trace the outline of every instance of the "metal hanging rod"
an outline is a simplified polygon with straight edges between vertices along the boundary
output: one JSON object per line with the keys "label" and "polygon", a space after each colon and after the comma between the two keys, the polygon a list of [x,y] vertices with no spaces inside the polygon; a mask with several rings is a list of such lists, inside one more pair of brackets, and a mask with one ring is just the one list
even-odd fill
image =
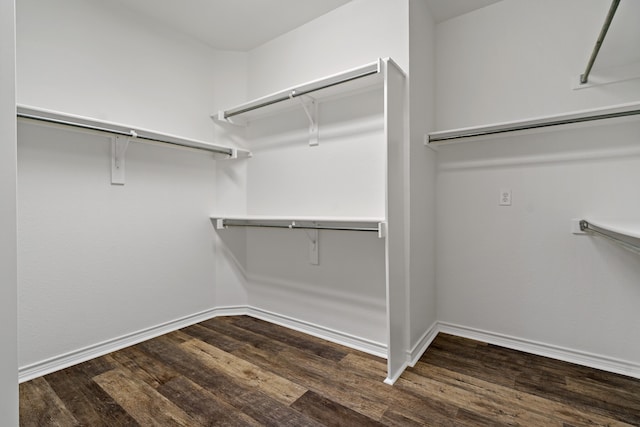
{"label": "metal hanging rod", "polygon": [[385,233],[384,228],[384,223],[380,221],[368,221],[356,220],[352,221],[346,220],[296,220],[274,219],[256,219],[234,218],[212,218],[212,222],[216,229],[224,229],[230,227],[276,228],[282,229],[315,230],[353,231],[374,232],[378,233],[379,237],[384,237]]}
{"label": "metal hanging rod", "polygon": [[335,82],[330,83],[306,90],[292,90],[286,95],[267,101],[246,108],[225,113],[224,117],[227,118],[242,114],[248,112],[271,105],[315,92],[320,90],[325,89],[352,81],[361,78],[369,76],[377,73],[377,71],[373,71]]}
{"label": "metal hanging rod", "polygon": [[584,73],[580,77],[580,83],[585,85],[588,81],[588,78],[599,52],[607,33],[613,18],[619,5],[620,0],[613,0],[608,13],[593,50]]}
{"label": "metal hanging rod", "polygon": [[318,91],[380,73],[381,72],[380,61],[373,63],[319,80],[315,81],[282,91],[253,101],[228,110],[220,111],[217,116],[217,120],[223,120],[258,109],[282,102]]}
{"label": "metal hanging rod", "polygon": [[243,227],[266,228],[295,229],[305,230],[323,230],[346,231],[356,231],[377,232],[379,231],[378,227],[339,227],[325,226],[299,225],[295,224],[285,225],[256,224],[236,224],[229,222],[225,221],[224,227]]}
{"label": "metal hanging rod", "polygon": [[514,122],[505,124],[438,132],[429,134],[428,143],[446,142],[459,139],[527,130],[580,123],[601,120],[625,117],[629,116],[640,115],[640,105],[636,104],[621,109],[617,107],[615,111],[594,111],[582,114],[571,114],[564,117],[559,116],[541,119],[519,122]]}
{"label": "metal hanging rod", "polygon": [[612,232],[603,228],[594,225],[585,220],[581,220],[579,224],[581,231],[593,233],[612,241],[628,250],[640,255],[640,245],[636,245],[620,238],[616,237],[616,235]]}
{"label": "metal hanging rod", "polygon": [[190,148],[207,151],[232,157],[236,157],[237,153],[235,149],[183,138],[151,132],[152,131],[130,129],[125,126],[100,121],[46,110],[42,110],[31,107],[17,106],[17,117],[20,118],[68,126],[87,130],[103,132],[116,135],[126,136],[134,139],[152,141],[177,146]]}

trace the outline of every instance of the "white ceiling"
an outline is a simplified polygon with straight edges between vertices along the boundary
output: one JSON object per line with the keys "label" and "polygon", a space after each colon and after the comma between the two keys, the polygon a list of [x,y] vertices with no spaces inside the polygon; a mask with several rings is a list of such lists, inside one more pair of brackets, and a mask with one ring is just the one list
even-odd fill
{"label": "white ceiling", "polygon": [[473,11],[497,2],[502,0],[426,0],[433,17],[436,23],[439,23],[447,20]]}
{"label": "white ceiling", "polygon": [[[145,15],[155,21],[202,41],[212,47],[223,50],[234,50],[247,51],[296,28],[322,15],[347,3],[352,0],[171,0],[111,0],[135,13]],[[440,22],[499,1],[500,0],[426,0],[436,22]]]}
{"label": "white ceiling", "polygon": [[116,0],[123,6],[135,13],[139,13],[204,42],[212,47],[223,50],[249,50],[304,24],[328,12],[349,2],[351,0],[179,0]]}

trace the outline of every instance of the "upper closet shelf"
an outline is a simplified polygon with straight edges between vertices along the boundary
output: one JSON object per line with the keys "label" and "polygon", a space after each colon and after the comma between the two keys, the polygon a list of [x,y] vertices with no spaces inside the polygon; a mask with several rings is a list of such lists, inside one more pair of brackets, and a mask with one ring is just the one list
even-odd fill
{"label": "upper closet shelf", "polygon": [[78,128],[88,130],[108,133],[116,136],[125,137],[129,141],[153,141],[178,146],[202,150],[224,155],[229,158],[248,157],[251,153],[246,150],[190,139],[116,123],[85,117],[43,109],[36,107],[17,105],[17,117],[20,118],[33,120]]}
{"label": "upper closet shelf", "polygon": [[323,78],[295,86],[245,103],[229,109],[220,111],[211,117],[217,120],[243,125],[255,118],[267,115],[277,111],[289,109],[295,106],[302,106],[311,122],[315,121],[313,111],[315,101],[338,94],[351,92],[383,83],[382,63],[385,59],[379,59],[378,61]]}
{"label": "upper closet shelf", "polygon": [[524,120],[507,122],[495,124],[433,132],[428,135],[428,141],[425,141],[425,145],[430,144],[439,144],[464,140],[476,137],[542,128],[580,123],[585,122],[637,115],[640,115],[640,102],[636,102],[603,108],[579,111]]}

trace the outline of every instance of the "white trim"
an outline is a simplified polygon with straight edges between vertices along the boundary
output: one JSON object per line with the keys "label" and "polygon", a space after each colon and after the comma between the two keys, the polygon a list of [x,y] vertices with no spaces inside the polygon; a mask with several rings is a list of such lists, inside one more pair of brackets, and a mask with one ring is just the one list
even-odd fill
{"label": "white trim", "polygon": [[99,357],[124,348],[197,323],[219,316],[237,315],[246,314],[246,307],[221,307],[207,310],[135,332],[127,334],[57,356],[18,368],[18,379],[20,383]]}
{"label": "white trim", "polygon": [[[19,368],[18,373],[20,383],[93,359],[164,334],[216,317],[245,315],[266,321],[383,358],[387,358],[387,345],[348,334],[308,322],[249,306],[232,306],[211,309],[128,334]],[[640,364],[613,358],[491,332],[444,322],[436,322],[425,332],[412,349],[407,351],[407,361],[394,377],[387,377],[384,382],[392,386],[408,366],[412,367],[416,364],[435,338],[440,332],[475,340],[533,354],[640,379]]]}
{"label": "white trim", "polygon": [[501,334],[438,321],[438,332],[446,333],[508,348],[579,365],[640,379],[640,364],[590,353],[539,342],[523,339]]}
{"label": "white trim", "polygon": [[247,315],[298,331],[383,358],[387,357],[387,346],[383,344],[303,321],[249,306],[231,306],[214,308],[151,327],[92,345],[19,368],[18,373],[19,384],[66,368],[110,353],[194,324],[220,316],[232,316]]}
{"label": "white trim", "polygon": [[395,375],[393,376],[387,376],[385,380],[383,382],[388,385],[394,385],[394,384],[401,376],[407,368],[409,365],[407,361],[405,361],[397,371]]}
{"label": "white trim", "polygon": [[408,353],[408,366],[414,367],[415,365],[425,352],[436,337],[439,332],[438,322],[434,322],[431,327],[427,330]]}
{"label": "white trim", "polygon": [[366,339],[308,322],[275,313],[254,307],[248,307],[247,315],[301,332],[332,342],[383,358],[387,358],[387,347],[385,344]]}

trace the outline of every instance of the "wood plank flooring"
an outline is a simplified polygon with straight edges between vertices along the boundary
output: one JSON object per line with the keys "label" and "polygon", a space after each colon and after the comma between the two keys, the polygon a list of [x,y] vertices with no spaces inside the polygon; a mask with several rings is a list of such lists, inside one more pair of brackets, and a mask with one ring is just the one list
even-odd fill
{"label": "wood plank flooring", "polygon": [[239,316],[215,318],[20,385],[20,426],[381,426],[494,426],[513,425],[536,426],[640,426],[640,380],[595,370],[440,333],[414,368],[409,368],[393,386],[384,385],[387,361],[250,317]]}

